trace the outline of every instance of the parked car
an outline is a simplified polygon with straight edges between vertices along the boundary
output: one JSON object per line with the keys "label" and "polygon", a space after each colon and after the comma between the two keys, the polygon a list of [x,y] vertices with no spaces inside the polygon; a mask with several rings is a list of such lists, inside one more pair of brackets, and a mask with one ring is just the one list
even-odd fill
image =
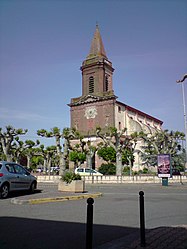
{"label": "parked car", "polygon": [[30,192],[34,192],[37,187],[37,179],[35,176],[31,175],[29,171],[27,170],[22,166],[16,163],[4,161],[0,161],[0,197],[3,198],[7,198],[9,194],[9,192],[14,191],[25,190],[29,190]]}
{"label": "parked car", "polygon": [[43,169],[39,167],[40,168],[36,168],[36,172],[38,173],[42,173],[43,171]]}
{"label": "parked car", "polygon": [[60,171],[60,167],[56,166],[55,167],[51,167],[50,171],[51,173],[55,172],[56,173]]}
{"label": "parked car", "polygon": [[[54,174],[52,175],[56,174],[54,175],[59,175],[60,167],[56,167],[58,166],[54,167],[51,167],[50,170],[50,174]],[[46,172],[49,173],[49,169],[47,169]]]}
{"label": "parked car", "polygon": [[75,171],[75,173],[80,175],[83,176],[87,176],[91,175],[96,176],[103,176],[103,174],[93,169],[85,168],[76,168]]}

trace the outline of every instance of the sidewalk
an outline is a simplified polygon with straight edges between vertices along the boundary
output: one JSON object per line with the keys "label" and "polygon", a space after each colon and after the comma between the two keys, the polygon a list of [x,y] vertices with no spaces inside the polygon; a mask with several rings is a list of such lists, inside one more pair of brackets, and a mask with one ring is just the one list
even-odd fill
{"label": "sidewalk", "polygon": [[141,247],[140,244],[140,237],[139,233],[131,234],[130,235],[120,239],[112,241],[101,246],[94,248],[95,249],[142,249],[142,248],[149,249],[187,249],[187,225],[183,225],[185,226],[162,227],[146,230],[146,245],[145,247]]}
{"label": "sidewalk", "polygon": [[[145,233],[146,243],[146,249],[187,249],[187,225],[180,225],[182,226],[163,227],[159,227],[152,229],[146,229],[146,235]],[[51,185],[51,183],[40,183],[38,187],[38,191],[34,194],[30,195],[17,196],[11,199],[11,203],[16,204],[35,204],[51,202],[56,202],[72,200],[85,199],[90,197],[94,198],[101,197],[102,193],[94,193],[89,192],[85,193],[75,193],[59,192],[56,185]],[[136,232],[132,233],[129,235],[116,240],[114,240],[94,248],[95,249],[141,249],[140,242],[140,236],[139,229],[137,229]]]}

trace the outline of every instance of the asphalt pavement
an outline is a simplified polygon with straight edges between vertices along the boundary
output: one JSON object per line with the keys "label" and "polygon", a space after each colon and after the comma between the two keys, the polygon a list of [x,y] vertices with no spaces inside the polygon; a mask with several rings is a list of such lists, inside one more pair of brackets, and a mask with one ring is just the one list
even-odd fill
{"label": "asphalt pavement", "polygon": [[[116,232],[119,232],[119,228],[113,227],[104,227],[94,224],[93,229],[94,234],[93,239],[100,235],[102,231],[108,229],[108,238],[99,241],[99,243],[93,243],[93,248],[98,249],[138,249],[142,248],[153,249],[187,249],[187,224],[178,225],[170,226],[160,226],[150,229],[145,229],[145,243],[141,244],[140,229],[136,228],[121,228],[120,233],[117,240],[115,236],[111,236]],[[58,192],[56,184],[46,183],[40,183],[38,189],[35,194],[30,195],[26,194],[22,194],[18,195],[13,194],[10,199],[10,203],[17,205],[35,205],[43,203],[57,202],[68,201],[72,200],[76,202],[77,200],[86,199],[90,197],[94,198],[102,198],[103,192],[98,190],[103,190],[102,186],[97,186],[93,188],[91,185],[88,187],[89,191],[85,193],[72,193]],[[33,231],[34,236],[38,240],[41,235],[41,242],[37,241],[34,248],[42,249],[53,248],[73,249],[76,248],[83,249],[81,248],[89,249],[84,246],[84,243],[79,244],[77,240],[77,244],[69,242],[69,243],[61,245],[60,240],[58,243],[58,236],[55,237],[57,241],[53,241],[53,243],[48,242],[47,238],[43,242],[43,237],[42,232],[40,234]],[[3,237],[4,231],[0,232],[0,249],[19,249],[32,248],[25,242],[19,245],[19,247],[16,246],[13,241],[6,242],[5,237]],[[16,229],[18,229],[20,225],[24,226],[29,221],[24,219],[17,219],[13,221],[16,225]],[[10,218],[2,217],[1,222],[1,226],[2,228],[4,223],[10,222]],[[67,223],[66,226],[66,233],[68,233],[67,238],[73,233],[72,226],[72,224],[70,229],[67,229]],[[55,229],[55,225],[52,222],[50,226],[52,230]],[[71,238],[77,239],[74,233]],[[110,185],[106,192],[113,187]],[[124,236],[122,235],[121,231],[124,231]],[[73,227],[77,227],[77,224],[74,224]],[[12,247],[10,247],[10,242],[12,243]],[[187,189],[187,187],[185,184],[184,188]],[[77,228],[78,230],[84,228]],[[58,228],[57,224],[56,226],[57,230]],[[14,238],[15,242],[17,240]],[[181,185],[180,188],[183,188]],[[186,195],[183,196],[186,198]],[[185,218],[184,221],[185,224]]]}

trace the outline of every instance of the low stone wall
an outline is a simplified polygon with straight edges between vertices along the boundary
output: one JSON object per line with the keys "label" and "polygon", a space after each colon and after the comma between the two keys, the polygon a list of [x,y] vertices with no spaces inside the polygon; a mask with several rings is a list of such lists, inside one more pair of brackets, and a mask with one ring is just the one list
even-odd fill
{"label": "low stone wall", "polygon": [[[95,177],[90,176],[86,176],[85,178],[85,182],[88,183],[103,183],[101,184],[108,183],[146,183],[162,183],[162,179],[157,177],[158,176],[146,176],[139,175],[135,176],[97,176],[93,176]],[[187,176],[174,176],[171,178],[169,178],[168,182],[171,183],[182,183],[187,182]]]}
{"label": "low stone wall", "polygon": [[36,178],[37,176],[37,181],[40,182],[53,182],[58,183],[60,178],[58,175],[54,175],[56,176],[52,175],[48,176],[50,175],[37,175]]}
{"label": "low stone wall", "polygon": [[[98,183],[102,184],[111,183],[153,183],[161,183],[162,181],[162,179],[157,177],[158,176],[151,176],[153,175],[147,176],[141,175],[138,175],[134,176],[86,176],[81,178],[85,180],[85,183]],[[51,175],[51,176],[46,175],[48,176],[39,175],[41,176],[37,176],[38,183],[39,182],[53,182],[57,183],[58,182],[60,177]],[[170,177],[168,183],[187,183],[187,177],[186,175],[184,176],[173,176],[171,179]]]}

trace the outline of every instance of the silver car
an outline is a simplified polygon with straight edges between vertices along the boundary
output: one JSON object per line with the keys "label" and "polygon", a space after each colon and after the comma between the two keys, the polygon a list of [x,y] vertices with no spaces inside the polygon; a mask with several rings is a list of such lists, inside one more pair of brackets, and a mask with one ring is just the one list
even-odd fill
{"label": "silver car", "polygon": [[29,190],[30,192],[34,192],[37,187],[37,179],[35,176],[31,175],[29,171],[28,171],[22,166],[16,163],[4,161],[0,161],[0,197],[3,198],[7,198],[7,197],[11,191],[25,190]]}

